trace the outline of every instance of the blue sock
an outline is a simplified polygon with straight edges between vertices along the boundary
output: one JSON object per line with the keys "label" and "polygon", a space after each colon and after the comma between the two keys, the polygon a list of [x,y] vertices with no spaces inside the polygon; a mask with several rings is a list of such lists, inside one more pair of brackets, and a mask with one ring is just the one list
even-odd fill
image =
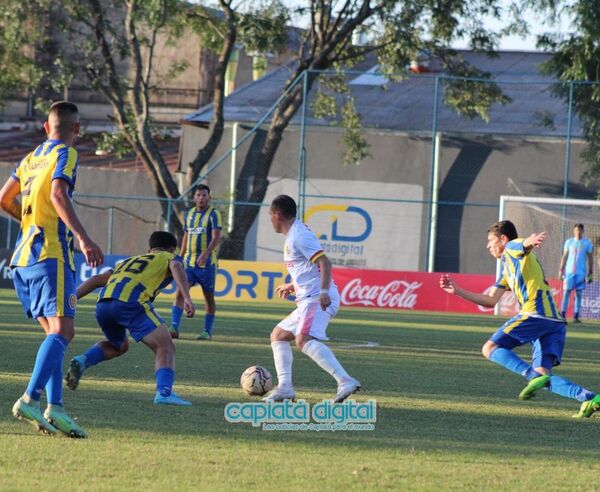
{"label": "blue sock", "polygon": [[63,393],[62,389],[63,381],[63,359],[59,364],[57,364],[48,381],[45,387],[46,393],[47,403],[54,405],[63,406]]}
{"label": "blue sock", "polygon": [[26,394],[35,401],[39,401],[41,393],[52,375],[57,365],[62,363],[68,342],[65,338],[57,334],[50,334],[43,341],[38,350],[34,367],[32,373],[31,378],[26,390]]}
{"label": "blue sock", "polygon": [[566,313],[568,306],[569,301],[572,290],[568,290],[564,291],[563,297],[561,305],[561,312],[562,312]]}
{"label": "blue sock", "polygon": [[554,393],[567,398],[574,399],[580,402],[586,401],[594,398],[595,394],[584,388],[560,376],[552,375],[550,381],[549,390]]}
{"label": "blue sock", "polygon": [[155,372],[156,382],[156,388],[161,396],[169,396],[172,392],[172,388],[174,383],[175,373],[173,369],[165,367],[159,369]]}
{"label": "blue sock", "polygon": [[532,369],[530,365],[525,362],[510,350],[502,347],[498,347],[490,354],[490,360],[521,376],[525,377],[528,380],[541,375]]}
{"label": "blue sock", "polygon": [[579,316],[582,300],[582,290],[576,290],[575,296],[574,315],[575,318],[578,318]]}
{"label": "blue sock", "polygon": [[171,325],[174,330],[178,331],[181,320],[183,312],[183,309],[177,306],[173,305],[171,311]]}
{"label": "blue sock", "polygon": [[104,360],[104,353],[102,349],[98,345],[94,345],[87,350],[83,355],[85,358],[85,369],[98,364]]}
{"label": "blue sock", "polygon": [[215,315],[213,314],[206,314],[205,317],[205,325],[204,330],[210,334],[211,336],[212,334],[212,330],[215,317]]}

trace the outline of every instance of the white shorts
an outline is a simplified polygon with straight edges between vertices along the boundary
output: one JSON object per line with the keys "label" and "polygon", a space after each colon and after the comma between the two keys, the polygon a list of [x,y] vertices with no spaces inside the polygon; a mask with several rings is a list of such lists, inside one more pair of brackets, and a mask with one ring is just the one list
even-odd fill
{"label": "white shorts", "polygon": [[332,304],[325,310],[322,309],[318,299],[305,299],[297,303],[297,308],[276,326],[282,329],[291,332],[296,336],[303,334],[308,335],[319,340],[328,340],[326,330],[329,322],[336,314],[339,308],[340,300],[339,295],[334,296],[330,293]]}

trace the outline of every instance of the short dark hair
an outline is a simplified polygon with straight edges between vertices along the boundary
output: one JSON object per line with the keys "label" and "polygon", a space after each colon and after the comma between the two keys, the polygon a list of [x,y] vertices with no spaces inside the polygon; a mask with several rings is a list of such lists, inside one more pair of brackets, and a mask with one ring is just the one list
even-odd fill
{"label": "short dark hair", "polygon": [[79,115],[78,108],[74,103],[64,100],[55,102],[51,105],[49,110],[48,115],[52,114],[56,114],[58,116],[59,120],[68,119],[73,115]]}
{"label": "short dark hair", "polygon": [[169,232],[165,231],[156,231],[151,234],[149,241],[149,245],[150,249],[173,249],[177,248],[177,240],[174,235]]}
{"label": "short dark hair", "polygon": [[284,217],[288,219],[295,218],[297,215],[297,207],[294,199],[287,195],[278,195],[271,203],[271,209],[279,211]]}
{"label": "short dark hair", "polygon": [[578,223],[576,224],[575,224],[574,228],[578,228],[579,229],[583,232],[584,230],[584,225],[582,223]]}
{"label": "short dark hair", "polygon": [[503,220],[493,224],[489,227],[487,232],[496,236],[497,237],[504,235],[508,237],[508,239],[512,241],[518,237],[517,231],[515,225],[511,221],[507,220]]}
{"label": "short dark hair", "polygon": [[211,192],[209,186],[205,184],[201,184],[197,186],[194,191],[194,194],[199,191],[205,190],[208,192],[209,196]]}

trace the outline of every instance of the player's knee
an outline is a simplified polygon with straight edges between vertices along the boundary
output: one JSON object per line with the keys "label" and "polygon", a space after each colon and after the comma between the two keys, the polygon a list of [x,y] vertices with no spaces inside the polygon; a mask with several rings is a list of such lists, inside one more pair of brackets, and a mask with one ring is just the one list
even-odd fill
{"label": "player's knee", "polygon": [[490,359],[492,353],[497,347],[497,345],[489,340],[482,346],[481,351],[482,355],[487,359]]}
{"label": "player's knee", "polygon": [[275,327],[272,331],[270,337],[270,342],[285,341],[289,341],[291,340],[290,333],[278,327]]}
{"label": "player's knee", "polygon": [[129,349],[129,343],[127,339],[125,339],[124,342],[121,343],[119,347],[117,347],[118,351],[119,351],[119,355],[122,355],[126,353]]}
{"label": "player's knee", "polygon": [[315,339],[314,338],[310,336],[302,335],[300,335],[295,338],[296,347],[300,350],[303,350],[304,346],[310,341]]}

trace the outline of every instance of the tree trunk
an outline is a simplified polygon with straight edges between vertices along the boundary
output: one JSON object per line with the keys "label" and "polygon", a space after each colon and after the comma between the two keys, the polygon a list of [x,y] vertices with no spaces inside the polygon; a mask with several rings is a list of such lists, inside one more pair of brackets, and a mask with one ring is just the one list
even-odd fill
{"label": "tree trunk", "polygon": [[[247,161],[243,167],[250,166],[254,171],[251,179],[252,183],[248,186],[251,190],[246,199],[242,188],[248,181],[239,179],[236,188],[236,201],[255,203],[257,205],[236,205],[234,211],[234,227],[229,235],[223,242],[220,248],[220,257],[224,259],[243,259],[245,241],[247,234],[257,217],[269,185],[268,176],[276,153],[283,137],[284,131],[302,103],[303,97],[303,87],[300,83],[293,89],[288,97],[276,111],[264,141],[257,152],[250,151],[246,157]],[[314,79],[310,78],[307,85],[309,90]],[[255,141],[262,136],[258,131]]]}

